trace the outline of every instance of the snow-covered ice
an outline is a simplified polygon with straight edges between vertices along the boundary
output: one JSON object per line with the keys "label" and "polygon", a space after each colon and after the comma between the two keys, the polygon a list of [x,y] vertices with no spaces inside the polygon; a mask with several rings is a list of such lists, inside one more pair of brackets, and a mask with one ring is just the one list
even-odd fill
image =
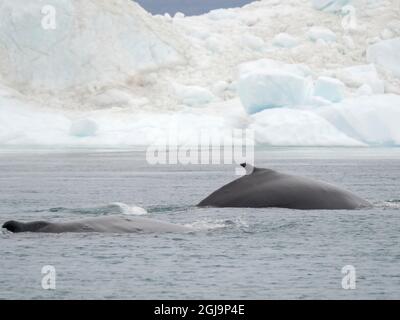
{"label": "snow-covered ice", "polygon": [[379,75],[374,64],[369,64],[367,65],[358,65],[345,68],[338,70],[337,74],[340,80],[342,80],[347,86],[355,88],[359,88],[363,87],[368,86],[373,93],[378,94],[384,93],[384,81],[380,79]]}
{"label": "snow-covered ice", "polygon": [[126,80],[139,72],[182,62],[183,58],[178,49],[178,39],[172,36],[171,28],[167,23],[153,18],[136,3],[127,4],[127,0],[101,1],[68,1],[52,0],[46,1],[45,5],[54,7],[56,11],[55,29],[44,29],[41,23],[45,17],[42,13],[43,1],[33,0],[28,3],[23,0],[4,0],[0,6],[0,19],[1,23],[0,34],[0,72],[5,82],[10,85],[39,90],[62,89],[95,83],[114,82],[120,80]]}
{"label": "snow-covered ice", "polygon": [[383,40],[368,47],[367,52],[367,60],[380,66],[386,70],[393,73],[396,77],[400,78],[400,37],[388,40]]}
{"label": "snow-covered ice", "polygon": [[238,93],[245,108],[249,114],[252,114],[268,108],[294,106],[304,104],[309,96],[311,84],[306,78],[296,75],[296,74],[283,71],[274,70],[272,71],[259,71],[246,74],[239,79],[238,86]]}
{"label": "snow-covered ice", "polygon": [[[230,129],[255,129],[257,143],[273,145],[400,145],[400,62],[400,17],[396,0],[373,1],[367,0],[289,0],[285,1],[269,0],[256,1],[242,8],[215,10],[202,16],[166,15],[150,15],[132,0],[48,0],[45,4],[56,9],[56,29],[44,29],[41,22],[47,13],[42,13],[44,2],[39,0],[1,0],[0,8],[0,145],[148,145],[166,136],[170,130],[179,132],[178,144],[196,143],[200,131],[205,130],[222,138]],[[350,3],[357,17],[348,28],[347,19],[351,16],[341,9]]]}
{"label": "snow-covered ice", "polygon": [[316,42],[320,41],[327,42],[335,42],[337,37],[335,33],[331,30],[325,27],[315,26],[316,27],[311,27],[307,34],[310,39],[311,40]]}
{"label": "snow-covered ice", "polygon": [[96,122],[91,119],[90,119],[84,118],[86,119],[79,119],[73,122],[72,123],[70,129],[70,135],[78,137],[82,137],[93,136],[95,135],[98,129]]}
{"label": "snow-covered ice", "polygon": [[263,144],[278,146],[324,146],[328,145],[333,146],[361,146],[365,144],[346,135],[339,130],[327,120],[311,111],[285,108],[273,109],[265,110],[253,116],[253,122],[249,127],[254,130],[257,142]]}
{"label": "snow-covered ice", "polygon": [[298,39],[286,33],[280,33],[276,35],[273,40],[273,44],[276,46],[286,48],[292,48],[298,45],[299,43]]}
{"label": "snow-covered ice", "polygon": [[400,132],[399,128],[400,116],[400,95],[384,94],[386,95],[374,95],[347,99],[340,103],[334,105],[328,108],[321,108],[315,112],[323,117],[343,133],[357,141],[361,141],[369,145],[400,145]]}
{"label": "snow-covered ice", "polygon": [[321,10],[329,12],[336,12],[342,9],[342,7],[346,5],[352,1],[350,0],[312,0],[312,4],[315,9]]}
{"label": "snow-covered ice", "polygon": [[237,86],[237,90],[244,107],[250,115],[267,108],[283,107],[301,105],[307,102],[311,92],[312,84],[310,79],[304,75],[309,71],[300,65],[285,64],[281,62],[268,59],[260,60],[243,64],[239,66],[239,78]]}
{"label": "snow-covered ice", "polygon": [[345,85],[339,80],[334,78],[326,77],[320,77],[316,80],[314,91],[314,95],[325,99],[332,102],[337,102],[341,101],[344,97],[345,91]]}

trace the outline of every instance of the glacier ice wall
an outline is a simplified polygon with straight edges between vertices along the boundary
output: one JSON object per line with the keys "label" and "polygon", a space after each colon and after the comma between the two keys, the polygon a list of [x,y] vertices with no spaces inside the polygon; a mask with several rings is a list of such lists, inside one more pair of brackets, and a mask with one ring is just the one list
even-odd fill
{"label": "glacier ice wall", "polygon": [[34,1],[16,0],[5,0],[0,2],[0,62],[0,73],[5,83],[11,86],[28,90],[50,90],[77,87],[94,83],[98,85],[115,82],[134,75],[143,70],[149,70],[181,62],[183,58],[179,52],[167,24],[154,19],[138,5],[132,1],[120,0],[107,1],[63,0]]}
{"label": "glacier ice wall", "polygon": [[[290,0],[284,1],[269,0],[257,1],[242,8],[216,10],[201,16],[186,17],[182,15],[150,15],[132,0],[29,0],[1,0],[0,5],[0,145],[108,145],[148,145],[166,136],[170,130],[179,133],[178,142],[184,144],[196,143],[199,133],[204,130],[217,137],[222,137],[232,129],[254,129],[256,143],[271,145],[339,146],[400,145],[400,91],[398,41],[400,34],[399,12],[395,10],[396,0],[371,1],[367,0],[337,1]],[[55,8],[56,28],[44,28],[42,23],[49,23],[49,8]],[[323,10],[327,5],[336,10]]]}

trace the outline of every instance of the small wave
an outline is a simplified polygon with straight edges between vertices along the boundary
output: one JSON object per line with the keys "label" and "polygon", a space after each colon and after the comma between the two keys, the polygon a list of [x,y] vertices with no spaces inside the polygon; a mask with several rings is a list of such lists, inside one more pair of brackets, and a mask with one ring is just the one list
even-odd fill
{"label": "small wave", "polygon": [[124,203],[116,202],[108,205],[108,207],[115,208],[119,209],[121,211],[120,213],[127,215],[146,215],[148,212],[143,208],[138,206],[132,205],[128,205]]}
{"label": "small wave", "polygon": [[377,206],[378,206],[385,209],[400,209],[400,199],[391,199],[393,200],[388,200],[377,204]]}
{"label": "small wave", "polygon": [[190,227],[196,230],[197,231],[209,231],[227,228],[248,229],[249,227],[248,223],[241,218],[236,218],[238,219],[230,220],[224,220],[220,219],[216,220],[206,219],[201,220],[186,224],[185,225],[185,226]]}
{"label": "small wave", "polygon": [[158,213],[175,212],[182,211],[186,211],[192,208],[194,206],[183,206],[172,205],[168,206],[153,206],[148,208],[148,212],[157,214]]}
{"label": "small wave", "polygon": [[48,209],[47,211],[51,212],[64,213],[84,214],[103,215],[114,214],[137,215],[146,215],[148,212],[144,208],[134,205],[130,205],[123,203],[119,202],[115,202],[107,205],[99,206],[95,207],[79,208],[75,208],[57,207]]}

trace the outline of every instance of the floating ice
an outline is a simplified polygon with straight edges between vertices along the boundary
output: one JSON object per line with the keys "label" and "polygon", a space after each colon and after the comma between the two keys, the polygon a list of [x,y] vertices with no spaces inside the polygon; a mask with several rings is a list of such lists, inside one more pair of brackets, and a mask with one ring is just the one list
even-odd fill
{"label": "floating ice", "polygon": [[345,90],[345,86],[340,80],[332,78],[326,77],[319,77],[316,82],[314,90],[314,95],[317,96],[321,97],[332,102],[337,102],[341,101],[344,97]]}
{"label": "floating ice", "polygon": [[263,40],[263,39],[260,38],[256,36],[249,34],[245,34],[242,39],[242,43],[244,46],[254,50],[261,50],[265,44]]}
{"label": "floating ice", "polygon": [[351,2],[351,0],[312,0],[312,4],[315,9],[330,12],[336,12],[341,10],[341,8]]}
{"label": "floating ice", "polygon": [[298,39],[286,33],[280,33],[274,37],[273,42],[274,45],[279,47],[286,48],[292,48],[298,45],[299,42]]}
{"label": "floating ice", "polygon": [[72,136],[81,137],[85,137],[94,136],[96,133],[98,129],[97,123],[94,121],[90,119],[78,119],[80,120],[74,121],[71,125],[70,129],[70,133]]}
{"label": "floating ice", "polygon": [[247,63],[239,67],[240,76],[237,87],[239,96],[245,108],[249,114],[255,113],[268,108],[291,106],[299,105],[305,103],[309,97],[312,85],[311,80],[303,76],[306,71],[299,66],[293,65],[288,65],[272,60],[261,60],[251,63]]}
{"label": "floating ice", "polygon": [[191,86],[176,84],[174,84],[175,91],[177,95],[180,99],[183,104],[190,106],[199,106],[207,104],[215,100],[215,97],[210,90],[197,86]]}
{"label": "floating ice", "polygon": [[400,78],[400,38],[394,38],[396,39],[384,40],[379,42],[368,47],[367,52],[367,60],[376,64],[382,67],[386,70],[393,73],[396,77]]}
{"label": "floating ice", "polygon": [[347,146],[359,146],[364,144],[347,136],[322,117],[311,111],[285,108],[271,109],[262,111],[252,116],[253,122],[249,127],[254,130],[257,143],[279,146],[330,146],[334,145]]}
{"label": "floating ice", "polygon": [[378,94],[384,93],[384,81],[380,79],[375,67],[373,63],[368,65],[360,65],[344,68],[338,71],[338,75],[339,79],[346,83],[350,87],[358,88],[367,85],[371,89],[373,93]]}
{"label": "floating ice", "polygon": [[317,27],[311,27],[307,34],[310,40],[316,42],[320,40],[324,41],[325,42],[335,42],[337,37],[335,33],[331,30],[325,27],[319,27],[315,26]]}
{"label": "floating ice", "polygon": [[344,100],[340,103],[331,106],[327,108],[321,108],[315,111],[327,120],[339,130],[348,136],[352,138],[370,145],[400,145],[400,127],[399,123],[400,115],[400,95],[386,94],[384,95],[377,95],[354,98]]}

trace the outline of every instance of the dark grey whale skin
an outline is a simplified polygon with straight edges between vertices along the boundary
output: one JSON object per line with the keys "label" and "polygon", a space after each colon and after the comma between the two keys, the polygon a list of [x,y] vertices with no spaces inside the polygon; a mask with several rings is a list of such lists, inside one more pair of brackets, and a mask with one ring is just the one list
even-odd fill
{"label": "dark grey whale skin", "polygon": [[[260,168],[254,168],[252,173],[244,176],[220,188],[199,203],[198,206],[202,207],[206,206],[215,207],[246,207],[257,208],[274,207],[294,209],[354,209],[372,206],[369,202],[348,191],[342,189],[328,183],[318,181],[304,177],[281,173],[273,170]],[[246,163],[241,165],[246,168]]]}
{"label": "dark grey whale skin", "polygon": [[118,233],[153,233],[176,232],[189,232],[194,230],[192,228],[184,226],[147,218],[139,217],[115,216],[108,216],[104,217],[100,217],[77,220],[69,222],[55,222],[37,221],[25,223],[16,221],[7,221],[2,227],[13,233],[26,232],[51,233],[80,232],[84,233],[89,232]]}

